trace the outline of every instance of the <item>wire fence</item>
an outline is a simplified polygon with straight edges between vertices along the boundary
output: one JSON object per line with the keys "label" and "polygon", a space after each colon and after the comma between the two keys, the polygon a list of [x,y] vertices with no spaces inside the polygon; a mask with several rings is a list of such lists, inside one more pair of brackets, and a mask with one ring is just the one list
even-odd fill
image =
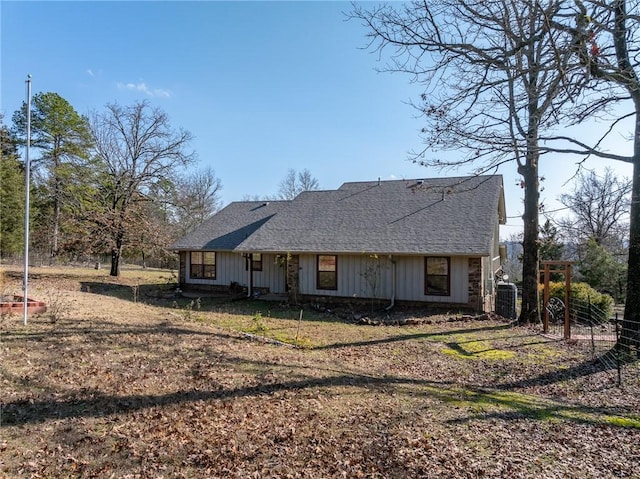
{"label": "wire fence", "polygon": [[555,337],[569,339],[576,344],[589,350],[593,357],[604,363],[608,369],[616,370],[618,375],[618,384],[622,384],[622,373],[625,365],[640,358],[640,322],[634,321],[625,321],[616,314],[612,317],[588,301],[573,299],[569,300],[569,309],[568,338],[566,338],[565,319],[565,305],[563,301],[557,298],[551,298],[548,303],[546,309],[549,314],[548,334]]}
{"label": "wire fence", "polygon": [[[110,255],[105,255],[61,256],[53,259],[48,252],[34,251],[29,254],[29,264],[31,267],[54,266],[97,267],[109,267],[111,259]],[[156,268],[169,269],[178,269],[179,263],[177,256],[169,256],[162,258],[147,257],[143,259],[141,256],[126,256],[121,258],[121,267],[132,266]],[[11,256],[7,256],[0,258],[0,264],[20,266],[24,265],[24,256],[18,254]]]}

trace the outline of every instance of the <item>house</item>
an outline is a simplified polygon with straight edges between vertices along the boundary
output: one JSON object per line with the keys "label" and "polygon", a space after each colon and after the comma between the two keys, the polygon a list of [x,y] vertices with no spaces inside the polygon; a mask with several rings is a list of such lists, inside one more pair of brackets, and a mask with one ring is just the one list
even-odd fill
{"label": "house", "polygon": [[396,302],[438,303],[450,307],[462,307],[478,311],[491,307],[494,293],[494,275],[500,266],[499,227],[506,219],[502,176],[493,175],[416,180],[401,180],[346,183],[336,190],[303,192],[291,201],[247,201],[231,203],[173,246],[180,256],[179,282],[182,288],[228,289],[232,285],[244,286],[248,295],[263,293],[286,293],[300,297],[379,299],[392,305]]}

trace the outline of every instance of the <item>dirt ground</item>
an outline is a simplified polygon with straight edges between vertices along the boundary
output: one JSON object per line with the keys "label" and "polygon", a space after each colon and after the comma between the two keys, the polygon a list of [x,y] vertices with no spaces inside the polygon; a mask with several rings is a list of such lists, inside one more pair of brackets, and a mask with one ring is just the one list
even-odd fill
{"label": "dirt ground", "polygon": [[[357,324],[329,311],[303,307],[302,322],[299,308],[253,301],[181,298],[176,295],[171,272],[127,270],[116,281],[98,270],[34,269],[31,283],[35,298],[49,302],[55,312],[30,319],[26,327],[19,316],[0,317],[0,477],[5,478],[462,478],[640,478],[640,369],[637,363],[624,365],[622,386],[617,386],[617,372],[597,361],[580,346],[543,337],[535,330],[493,320],[462,320],[454,314],[438,314],[422,324],[376,326]],[[4,292],[19,289],[19,275],[6,269],[3,282]],[[403,310],[397,314],[418,318],[424,312]]]}

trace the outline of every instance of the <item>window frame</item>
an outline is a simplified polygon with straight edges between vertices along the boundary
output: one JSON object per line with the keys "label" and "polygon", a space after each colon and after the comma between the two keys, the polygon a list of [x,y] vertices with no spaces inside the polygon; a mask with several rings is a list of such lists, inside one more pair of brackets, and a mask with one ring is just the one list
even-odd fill
{"label": "window frame", "polygon": [[[260,253],[243,253],[242,255],[245,260],[245,271],[263,271],[263,255]],[[259,260],[255,260],[255,256],[259,255],[261,259]]]}
{"label": "window frame", "polygon": [[[262,271],[263,269],[263,258],[261,253],[252,253],[251,256],[251,265],[252,271]],[[256,260],[256,256],[259,256],[260,260]]]}
{"label": "window frame", "polygon": [[[451,257],[447,256],[426,256],[424,262],[424,294],[430,296],[451,296]],[[446,260],[446,266],[447,274],[429,273],[429,260],[434,260],[432,259]],[[446,291],[439,290],[435,291],[429,289],[429,278],[446,278]]]}
{"label": "window frame", "polygon": [[190,264],[189,275],[190,279],[196,279],[215,280],[217,275],[216,267],[217,261],[217,256],[215,251],[189,251],[189,260]]}
{"label": "window frame", "polygon": [[[338,289],[338,255],[322,255],[318,254],[316,257],[316,289],[319,290],[334,291]],[[328,269],[321,269],[321,258],[325,257],[333,258],[333,270]],[[334,277],[331,286],[325,286],[321,283],[325,282],[327,277]],[[321,281],[321,276],[325,278]]]}

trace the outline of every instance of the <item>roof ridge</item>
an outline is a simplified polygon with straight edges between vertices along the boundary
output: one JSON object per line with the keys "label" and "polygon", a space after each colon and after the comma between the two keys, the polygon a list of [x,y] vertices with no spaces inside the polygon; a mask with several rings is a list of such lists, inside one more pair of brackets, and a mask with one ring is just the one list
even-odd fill
{"label": "roof ridge", "polygon": [[477,178],[499,177],[503,175],[499,174],[484,174],[482,175],[462,175],[458,176],[436,177],[420,177],[412,178],[390,179],[380,179],[353,181],[349,181],[342,183],[341,187],[345,185],[350,185],[365,184],[376,183],[411,182],[422,181],[426,182],[444,180],[455,180]]}

